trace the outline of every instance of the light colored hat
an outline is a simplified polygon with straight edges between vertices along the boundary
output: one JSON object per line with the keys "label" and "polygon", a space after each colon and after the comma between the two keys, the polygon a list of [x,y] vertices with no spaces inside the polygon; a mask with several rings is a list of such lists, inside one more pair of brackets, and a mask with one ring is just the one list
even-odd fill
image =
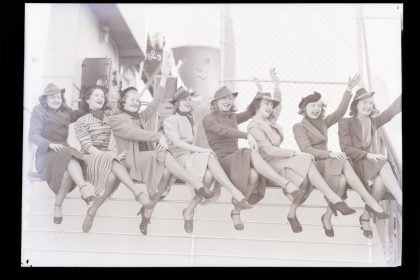
{"label": "light colored hat", "polygon": [[41,95],[42,96],[46,96],[53,95],[57,93],[64,93],[65,91],[65,89],[59,89],[55,84],[51,83],[49,83],[46,87]]}
{"label": "light colored hat", "polygon": [[276,100],[272,98],[270,93],[267,92],[267,93],[258,92],[254,98],[253,100],[263,99],[266,100],[273,102],[273,108],[280,104],[280,101]]}

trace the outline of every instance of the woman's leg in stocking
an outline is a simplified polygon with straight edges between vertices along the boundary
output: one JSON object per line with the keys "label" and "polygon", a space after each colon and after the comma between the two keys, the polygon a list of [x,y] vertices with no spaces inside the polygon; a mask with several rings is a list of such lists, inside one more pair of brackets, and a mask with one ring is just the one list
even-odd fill
{"label": "woman's leg in stocking", "polygon": [[379,204],[370,194],[360,179],[355,172],[350,163],[346,160],[345,164],[344,165],[343,173],[347,180],[347,181],[351,188],[357,192],[365,202],[367,204],[371,207],[376,211],[379,212],[383,212],[382,208]]}
{"label": "woman's leg in stocking", "polygon": [[380,172],[380,175],[384,185],[389,192],[393,195],[399,205],[402,205],[402,191],[389,163],[387,161],[384,166],[382,168]]}

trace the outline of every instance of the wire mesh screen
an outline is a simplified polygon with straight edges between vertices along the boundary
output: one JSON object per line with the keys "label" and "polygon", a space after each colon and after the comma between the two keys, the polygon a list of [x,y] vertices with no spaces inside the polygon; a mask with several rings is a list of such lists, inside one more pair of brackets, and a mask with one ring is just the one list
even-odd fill
{"label": "wire mesh screen", "polygon": [[[274,5],[231,5],[225,15],[227,24],[226,29],[233,29],[232,36],[225,36],[224,49],[227,54],[234,49],[234,56],[224,55],[225,68],[234,67],[235,71],[235,77],[230,77],[225,74],[224,83],[240,93],[236,101],[239,110],[244,110],[256,93],[256,88],[252,80],[253,76],[263,80],[269,80],[269,68],[274,66],[281,82],[280,86],[283,96],[283,109],[278,122],[283,127],[285,134],[284,147],[297,148],[293,135],[292,129],[293,125],[301,120],[302,116],[298,114],[298,104],[302,97],[316,91],[321,93],[324,101],[327,105],[326,114],[333,112],[339,103],[346,86],[347,79],[358,71],[357,6],[319,5],[315,6],[307,5]],[[335,150],[339,149],[336,125],[329,130],[329,148]],[[272,91],[272,82],[263,83],[265,91]],[[246,124],[241,124],[241,128],[246,130]],[[232,73],[226,69],[223,73]]]}

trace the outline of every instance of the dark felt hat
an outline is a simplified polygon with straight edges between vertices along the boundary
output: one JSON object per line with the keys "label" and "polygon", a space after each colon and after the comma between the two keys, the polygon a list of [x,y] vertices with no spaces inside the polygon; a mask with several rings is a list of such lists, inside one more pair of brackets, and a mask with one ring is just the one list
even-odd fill
{"label": "dark felt hat", "polygon": [[267,93],[259,92],[258,92],[254,98],[253,100],[263,99],[266,100],[273,102],[273,108],[280,104],[280,101],[276,100],[272,98],[270,93],[266,92]]}
{"label": "dark felt hat", "polygon": [[321,94],[317,92],[315,92],[311,94],[301,99],[301,100],[298,106],[300,110],[301,109],[303,109],[307,106],[306,105],[310,103],[319,101],[321,98]]}
{"label": "dark felt hat", "polygon": [[227,96],[232,95],[236,98],[238,94],[238,92],[233,92],[228,89],[227,86],[223,86],[215,92],[213,99],[211,102],[212,103],[217,100],[223,98]]}
{"label": "dark felt hat", "polygon": [[365,89],[363,88],[361,88],[357,90],[352,102],[350,106],[352,106],[352,105],[354,102],[359,100],[362,99],[373,96],[376,93],[374,92],[369,92]]}
{"label": "dark felt hat", "polygon": [[180,87],[175,93],[172,100],[168,101],[172,104],[176,104],[174,103],[185,98],[189,96],[191,96],[195,94],[195,92],[190,92],[185,89],[186,88]]}

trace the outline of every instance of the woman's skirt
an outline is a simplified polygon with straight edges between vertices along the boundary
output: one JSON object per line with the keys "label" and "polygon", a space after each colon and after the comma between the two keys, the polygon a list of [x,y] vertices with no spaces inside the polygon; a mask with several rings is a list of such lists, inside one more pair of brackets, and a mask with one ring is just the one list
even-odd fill
{"label": "woman's skirt", "polygon": [[142,151],[136,154],[135,163],[136,168],[128,167],[130,175],[134,180],[143,182],[145,184],[149,197],[152,198],[158,191],[158,186],[161,181],[163,177],[165,168],[164,161],[165,156],[166,152],[148,151]]}
{"label": "woman's skirt", "polygon": [[261,176],[259,176],[259,180],[255,186],[249,186],[248,182],[251,166],[251,150],[247,148],[243,148],[231,154],[218,158],[219,162],[231,181],[241,192],[245,197],[250,204],[256,204],[264,197],[265,193],[265,179]]}
{"label": "woman's skirt", "polygon": [[[210,152],[187,152],[177,156],[176,159],[180,164],[182,166],[186,169],[187,173],[191,176],[196,180],[203,182],[208,166],[209,156],[210,158]],[[216,199],[220,196],[220,185],[216,183],[212,186],[212,191],[214,194],[212,198],[206,199],[202,198],[201,204],[206,204]],[[194,191],[194,189],[191,185],[191,191]]]}
{"label": "woman's skirt", "polygon": [[305,190],[305,195],[304,199],[306,199],[312,191],[313,187],[306,178],[309,171],[311,160],[308,156],[298,155],[293,157],[287,158],[274,158],[269,160],[268,162],[273,168],[277,172],[282,176],[294,184],[301,189]]}
{"label": "woman's skirt", "polygon": [[[72,147],[67,146],[57,152],[50,149],[45,153],[37,155],[35,159],[35,166],[38,172],[41,176],[43,180],[47,181],[48,185],[53,192],[57,194],[61,186],[64,173],[67,169],[70,159],[73,157],[81,164],[82,170],[85,176],[86,166],[85,161],[81,153]],[[69,191],[69,192],[73,190],[77,185],[73,184]]]}
{"label": "woman's skirt", "polygon": [[[371,191],[371,187],[373,183],[375,178],[379,175],[379,173],[387,161],[388,160],[378,160],[378,162],[372,161],[368,159],[362,159],[358,161],[352,161],[352,165],[356,173],[362,181],[365,186],[367,186],[368,191],[370,192]],[[383,200],[393,200],[394,198],[391,193],[387,192],[386,192],[382,199]]]}
{"label": "woman's skirt", "polygon": [[[315,164],[318,170],[325,180],[330,188],[335,192],[337,193],[338,189],[339,189],[339,185],[341,178],[341,174],[343,173],[344,165],[346,160],[341,160],[333,158],[328,158],[330,159],[316,160]],[[347,198],[347,188],[342,197],[343,200]]]}
{"label": "woman's skirt", "polygon": [[95,154],[83,155],[87,165],[86,172],[86,180],[92,184],[95,188],[95,196],[102,196],[105,191],[105,187],[109,176],[112,171],[112,164],[113,160],[119,161],[115,152],[107,151],[101,151],[103,152],[93,153]]}

